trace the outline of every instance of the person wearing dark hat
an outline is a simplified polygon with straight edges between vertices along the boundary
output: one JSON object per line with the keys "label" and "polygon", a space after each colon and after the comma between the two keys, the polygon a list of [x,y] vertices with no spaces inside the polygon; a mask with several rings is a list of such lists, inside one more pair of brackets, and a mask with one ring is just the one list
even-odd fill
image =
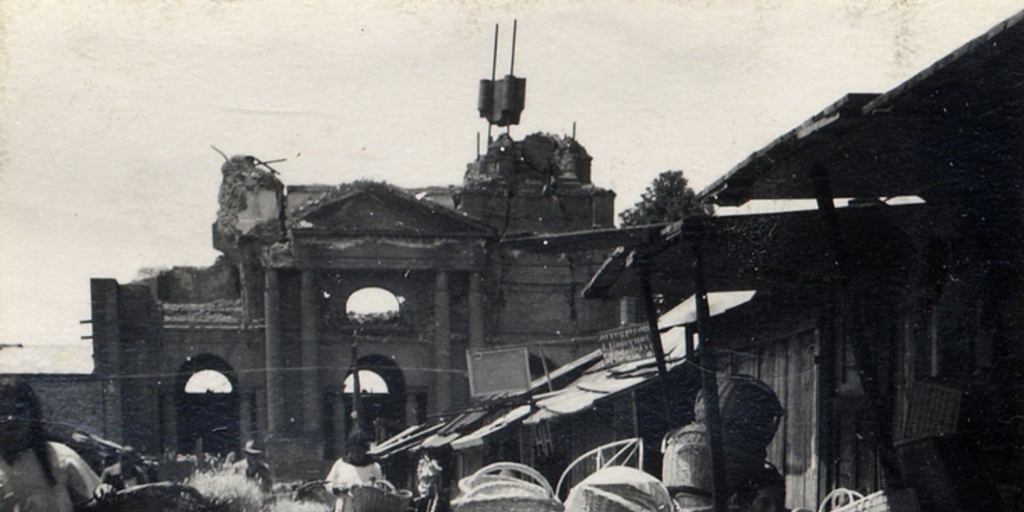
{"label": "person wearing dark hat", "polygon": [[100,475],[102,482],[111,485],[114,489],[119,491],[134,486],[146,483],[148,481],[144,464],[141,456],[132,446],[126,446],[118,452],[118,462],[104,468]]}
{"label": "person wearing dark hat", "polygon": [[381,466],[369,456],[370,438],[362,432],[357,430],[346,440],[346,449],[344,457],[336,461],[326,478],[326,489],[338,497],[335,507],[335,512],[354,512],[352,499],[348,492],[351,487],[358,485],[372,485],[383,478]]}
{"label": "person wearing dark hat", "polygon": [[269,492],[273,484],[273,479],[269,465],[264,457],[263,451],[259,449],[254,439],[248,439],[245,444],[243,451],[245,455],[244,464],[244,473],[246,477],[259,485],[260,489],[264,492]]}

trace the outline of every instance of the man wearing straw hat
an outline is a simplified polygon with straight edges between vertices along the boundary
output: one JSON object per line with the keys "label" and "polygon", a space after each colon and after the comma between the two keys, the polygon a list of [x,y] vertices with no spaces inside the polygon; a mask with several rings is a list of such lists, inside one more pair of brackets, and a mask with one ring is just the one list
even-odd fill
{"label": "man wearing straw hat", "polygon": [[251,480],[258,484],[260,488],[263,492],[269,492],[273,484],[273,479],[270,468],[263,455],[263,451],[257,446],[255,439],[250,439],[246,441],[243,450],[245,454],[244,466],[244,473],[247,479]]}

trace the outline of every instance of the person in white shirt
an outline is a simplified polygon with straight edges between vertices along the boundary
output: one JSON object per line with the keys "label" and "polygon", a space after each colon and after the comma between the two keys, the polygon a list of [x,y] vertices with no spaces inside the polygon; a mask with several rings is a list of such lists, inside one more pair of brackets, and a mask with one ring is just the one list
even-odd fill
{"label": "person in white shirt", "polygon": [[352,497],[348,492],[351,487],[358,485],[371,485],[383,479],[381,466],[368,455],[370,444],[369,437],[358,429],[348,439],[346,443],[346,452],[343,458],[335,462],[326,478],[326,488],[339,498],[335,505],[335,512],[355,512]]}
{"label": "person in white shirt", "polygon": [[96,497],[101,498],[112,490],[109,486],[101,484],[100,478],[76,452],[66,445],[45,440],[39,399],[27,382],[12,378],[0,379],[0,512],[16,511],[69,512]]}

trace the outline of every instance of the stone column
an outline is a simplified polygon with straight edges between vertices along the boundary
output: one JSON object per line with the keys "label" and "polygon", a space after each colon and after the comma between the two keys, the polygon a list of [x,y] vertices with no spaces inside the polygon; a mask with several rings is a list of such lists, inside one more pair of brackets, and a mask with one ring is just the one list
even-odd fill
{"label": "stone column", "polygon": [[483,301],[483,295],[481,287],[481,277],[479,272],[469,272],[469,291],[468,296],[469,318],[469,348],[481,348],[484,344],[485,335]]}
{"label": "stone column", "polygon": [[303,430],[308,433],[319,433],[322,429],[322,405],[319,381],[318,346],[319,316],[319,307],[318,292],[312,270],[303,270],[301,274],[300,306],[301,312],[301,327],[302,391],[303,417]]}
{"label": "stone column", "polygon": [[265,371],[267,403],[268,437],[283,433],[287,419],[284,409],[284,392],[280,373],[282,361],[282,338],[280,318],[280,309],[279,270],[268,268],[265,274],[264,307],[265,342]]}
{"label": "stone column", "polygon": [[438,271],[436,275],[434,319],[435,366],[436,370],[435,379],[435,403],[434,412],[446,411],[451,406],[451,379],[449,373],[451,366],[450,299],[448,271]]}

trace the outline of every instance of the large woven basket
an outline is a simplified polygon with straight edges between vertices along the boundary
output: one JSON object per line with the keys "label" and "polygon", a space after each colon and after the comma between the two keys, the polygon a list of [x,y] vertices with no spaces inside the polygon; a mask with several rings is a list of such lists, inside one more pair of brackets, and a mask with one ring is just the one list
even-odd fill
{"label": "large woven basket", "polygon": [[817,512],[921,512],[915,492],[912,488],[896,490],[886,489],[864,496],[846,489],[837,489],[826,495]]}
{"label": "large woven basket", "polygon": [[655,477],[635,468],[620,466],[610,466],[596,472],[582,481],[572,489],[565,503],[567,512],[671,512],[675,506],[665,486]]}
{"label": "large woven basket", "polygon": [[452,501],[452,507],[455,512],[564,512],[564,507],[556,498],[547,480],[535,470],[522,464],[507,462],[500,462],[485,467],[473,474],[460,480],[459,485],[461,493],[458,499]]}
{"label": "large woven basket", "polygon": [[409,507],[412,498],[410,491],[398,491],[388,483],[381,481],[373,485],[357,485],[350,488],[349,492],[352,497],[355,510],[359,512],[405,512]]}
{"label": "large woven basket", "polygon": [[205,512],[211,510],[209,502],[195,489],[189,486],[167,482],[161,482],[136,486],[117,492],[111,499],[103,501],[97,506],[96,510],[104,512]]}
{"label": "large woven basket", "polygon": [[575,491],[581,495],[577,499],[582,498],[582,510],[578,512],[649,512],[651,511],[637,503],[615,493],[598,488],[582,486]]}

